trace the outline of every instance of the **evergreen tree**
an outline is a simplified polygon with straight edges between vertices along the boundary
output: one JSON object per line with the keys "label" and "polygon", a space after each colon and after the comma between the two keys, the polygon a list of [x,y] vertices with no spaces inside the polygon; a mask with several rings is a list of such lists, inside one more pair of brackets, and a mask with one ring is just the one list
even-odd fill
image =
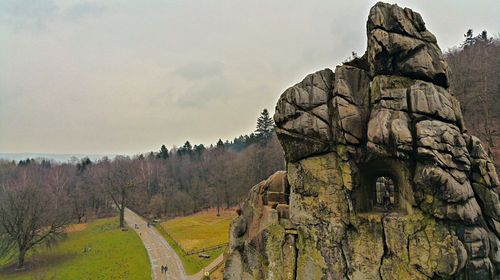
{"label": "evergreen tree", "polygon": [[26,160],[20,160],[18,164],[18,166],[28,166],[29,164],[34,162],[34,159],[27,158]]}
{"label": "evergreen tree", "polygon": [[216,144],[216,148],[222,148],[223,149],[224,148],[224,144],[222,140],[220,138]]}
{"label": "evergreen tree", "polygon": [[195,145],[193,149],[197,156],[201,156],[205,150],[205,148],[203,144],[198,144],[200,145]]}
{"label": "evergreen tree", "polygon": [[41,159],[40,165],[45,168],[49,168],[51,167],[51,163],[50,160],[46,159]]}
{"label": "evergreen tree", "polygon": [[186,151],[186,153],[190,154],[192,151],[192,146],[190,142],[188,141],[186,141],[182,148]]}
{"label": "evergreen tree", "polygon": [[482,33],[478,35],[478,40],[479,38],[482,42],[483,41],[487,42],[489,40],[488,35],[486,30],[484,30],[481,32]]}
{"label": "evergreen tree", "polygon": [[473,31],[472,29],[468,29],[466,33],[465,35],[464,33],[465,40],[462,44],[462,47],[466,48],[472,46],[477,43],[490,43],[492,42],[492,38],[488,38],[488,34],[486,30],[484,30],[479,34],[476,36],[473,35]]}
{"label": "evergreen tree", "polygon": [[185,155],[192,155],[193,149],[193,148],[190,142],[188,141],[186,141],[184,145],[177,150],[177,154],[180,156]]}
{"label": "evergreen tree", "polygon": [[86,158],[81,159],[81,161],[76,165],[77,169],[80,173],[82,173],[86,170],[88,166],[92,164],[92,162],[88,157],[84,157]]}
{"label": "evergreen tree", "polygon": [[158,158],[165,159],[167,159],[169,157],[168,150],[165,145],[162,145],[160,151],[158,155]]}
{"label": "evergreen tree", "polygon": [[274,130],[274,122],[269,113],[267,109],[264,109],[259,117],[257,121],[257,124],[255,132],[256,136],[260,139],[269,139],[272,134]]}
{"label": "evergreen tree", "polygon": [[465,35],[464,33],[465,40],[463,44],[463,46],[469,46],[474,44],[474,40],[473,31],[472,29],[468,29],[466,33]]}

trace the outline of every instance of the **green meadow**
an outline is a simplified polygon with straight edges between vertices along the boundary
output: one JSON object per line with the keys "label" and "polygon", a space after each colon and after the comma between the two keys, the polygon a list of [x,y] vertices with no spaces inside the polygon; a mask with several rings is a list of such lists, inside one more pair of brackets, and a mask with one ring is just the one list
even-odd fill
{"label": "green meadow", "polygon": [[[52,248],[39,248],[28,256],[26,262],[27,269],[21,272],[15,271],[15,258],[6,256],[0,257],[0,279],[12,280],[17,279],[89,279],[151,279],[151,272],[149,258],[140,238],[133,230],[121,231],[118,227],[118,218],[98,219],[86,225],[77,225],[70,227],[66,238]],[[91,248],[88,252],[84,252],[85,247]]]}

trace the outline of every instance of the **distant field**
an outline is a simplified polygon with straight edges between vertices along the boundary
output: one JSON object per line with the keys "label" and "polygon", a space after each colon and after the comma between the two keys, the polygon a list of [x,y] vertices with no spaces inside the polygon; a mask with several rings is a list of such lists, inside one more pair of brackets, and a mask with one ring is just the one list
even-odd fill
{"label": "distant field", "polygon": [[[167,221],[157,226],[160,232],[180,257],[187,274],[191,275],[196,273],[209,264],[225,251],[225,247],[204,252],[211,257],[208,259],[200,258],[198,254],[186,255],[183,251],[189,251],[212,247],[218,245],[223,244],[228,242],[228,236],[229,224],[236,214],[234,210],[221,211],[221,216],[217,217],[215,210],[210,210],[197,213],[190,216],[175,218]],[[182,250],[178,245],[183,246]]]}
{"label": "distant field", "polygon": [[189,216],[176,218],[167,221],[161,224],[162,226],[179,244],[186,252],[210,247],[222,244],[228,242],[228,231],[231,220],[235,217],[236,214],[234,210],[221,211],[221,216],[216,216],[216,210],[210,210],[208,211],[203,211]]}
{"label": "distant field", "polygon": [[[95,221],[87,225],[76,225],[68,228],[68,237],[57,246],[51,249],[41,249],[27,258],[27,265],[31,268],[25,272],[13,272],[13,263],[4,258],[0,258],[0,279],[120,279],[151,279],[150,265],[147,253],[141,241],[135,232],[131,230],[124,232],[117,228],[117,218],[109,218]],[[83,253],[84,246],[90,246],[90,252]]]}

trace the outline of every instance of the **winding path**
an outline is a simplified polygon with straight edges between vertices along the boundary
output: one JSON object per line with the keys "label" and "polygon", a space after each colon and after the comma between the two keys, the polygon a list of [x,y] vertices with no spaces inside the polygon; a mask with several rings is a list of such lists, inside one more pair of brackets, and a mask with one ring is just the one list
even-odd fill
{"label": "winding path", "polygon": [[[156,229],[152,226],[148,228],[145,220],[141,217],[129,209],[126,209],[125,214],[125,219],[128,225],[136,231],[140,236],[148,253],[151,262],[152,278],[154,280],[166,279],[185,280],[191,279],[186,274],[181,261],[175,252]],[[165,264],[168,266],[168,271],[166,275],[161,273],[161,266]],[[134,229],[135,223],[140,228]]]}
{"label": "winding path", "polygon": [[[173,249],[165,240],[157,230],[157,229],[152,226],[148,228],[147,223],[143,218],[127,208],[125,211],[125,220],[129,226],[138,233],[148,253],[151,265],[152,280],[168,279],[183,280],[200,280],[203,276],[203,272],[208,270],[208,271],[220,264],[223,260],[223,256],[222,254],[206,267],[196,274],[189,276],[186,275],[184,268],[180,259]],[[161,266],[166,264],[168,266],[168,270],[167,274],[161,274]],[[136,223],[139,229],[134,229]]]}

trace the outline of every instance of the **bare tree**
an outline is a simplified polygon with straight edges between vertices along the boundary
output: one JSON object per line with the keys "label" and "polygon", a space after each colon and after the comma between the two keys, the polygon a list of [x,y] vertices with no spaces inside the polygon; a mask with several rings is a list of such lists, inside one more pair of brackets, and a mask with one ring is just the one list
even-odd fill
{"label": "bare tree", "polygon": [[6,253],[16,248],[18,252],[18,258],[17,265],[18,269],[24,268],[26,253],[35,247],[41,245],[53,245],[64,233],[64,227],[70,222],[71,218],[65,206],[65,199],[59,193],[42,183],[48,181],[47,174],[42,171],[39,166],[29,166],[18,169],[19,174],[15,178],[4,185],[0,192],[0,253]]}
{"label": "bare tree", "polygon": [[124,215],[125,209],[128,206],[130,197],[134,188],[138,187],[140,182],[140,177],[138,173],[139,169],[134,163],[135,162],[125,157],[116,157],[114,161],[105,161],[93,166],[100,174],[100,179],[104,192],[109,195],[118,211],[119,211],[119,224],[121,228],[125,227]]}
{"label": "bare tree", "polygon": [[69,196],[72,208],[73,217],[76,218],[78,223],[81,223],[84,217],[86,216],[88,207],[89,196],[88,196],[86,191],[79,185],[76,186],[70,191]]}
{"label": "bare tree", "polygon": [[163,199],[161,195],[158,194],[153,196],[149,203],[149,205],[148,207],[151,212],[151,213],[153,216],[155,218],[159,217],[162,212],[164,212],[163,208],[164,204]]}

